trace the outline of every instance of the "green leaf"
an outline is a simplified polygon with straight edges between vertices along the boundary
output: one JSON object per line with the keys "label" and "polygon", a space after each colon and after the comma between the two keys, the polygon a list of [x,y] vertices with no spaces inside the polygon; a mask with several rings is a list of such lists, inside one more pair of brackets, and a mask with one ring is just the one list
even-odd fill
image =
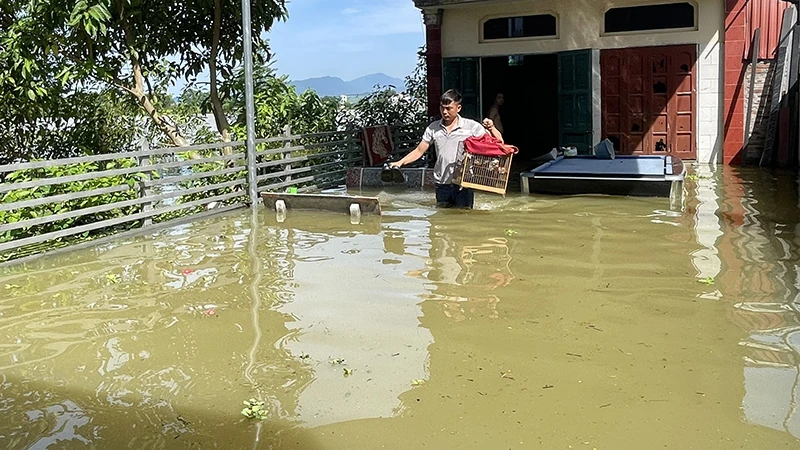
{"label": "green leaf", "polygon": [[32,89],[28,89],[27,91],[27,95],[30,100],[36,100],[36,96],[33,90]]}

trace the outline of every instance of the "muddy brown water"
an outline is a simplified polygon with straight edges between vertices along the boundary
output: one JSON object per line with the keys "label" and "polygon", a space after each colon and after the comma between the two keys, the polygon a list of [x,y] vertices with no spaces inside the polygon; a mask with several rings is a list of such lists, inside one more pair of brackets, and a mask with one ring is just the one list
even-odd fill
{"label": "muddy brown water", "polygon": [[[256,217],[244,211],[87,249],[52,255],[21,266],[0,268],[0,449],[78,448],[439,449],[800,448],[800,316],[799,309],[800,217],[796,185],[792,175],[725,168],[715,172],[700,168],[698,179],[688,183],[685,209],[671,212],[661,199],[479,195],[476,212],[435,210],[429,194],[381,192],[385,214],[351,226],[346,216],[291,212],[283,225],[263,209]],[[248,398],[264,400],[268,418],[253,422],[239,413]]]}

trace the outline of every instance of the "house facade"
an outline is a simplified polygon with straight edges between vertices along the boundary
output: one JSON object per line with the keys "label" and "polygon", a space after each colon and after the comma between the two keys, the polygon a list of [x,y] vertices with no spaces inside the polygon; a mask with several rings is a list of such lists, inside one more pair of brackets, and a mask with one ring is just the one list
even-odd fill
{"label": "house facade", "polygon": [[463,116],[477,118],[484,116],[500,92],[506,101],[500,110],[507,138],[532,158],[559,146],[575,146],[583,153],[591,152],[592,145],[608,137],[620,154],[672,154],[697,162],[734,164],[741,161],[745,139],[745,86],[753,28],[763,28],[758,60],[773,59],[780,31],[782,13],[790,4],[780,0],[547,0],[413,0],[423,14],[426,32],[430,116],[438,116],[438,99],[443,89],[458,88],[464,96]]}

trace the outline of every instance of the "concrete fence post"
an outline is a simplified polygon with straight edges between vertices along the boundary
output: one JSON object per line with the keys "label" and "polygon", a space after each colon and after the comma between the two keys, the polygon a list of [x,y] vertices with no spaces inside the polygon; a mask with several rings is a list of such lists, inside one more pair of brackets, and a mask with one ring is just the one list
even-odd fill
{"label": "concrete fence post", "polygon": [[[143,168],[142,175],[143,175],[139,181],[139,198],[144,198],[150,196],[152,192],[149,182],[152,178],[151,171],[146,167],[151,165],[150,155],[140,155],[138,159],[137,163],[140,168]],[[150,201],[142,204],[142,212],[148,213],[153,210],[153,205]],[[143,219],[142,227],[147,227],[152,225],[153,221],[151,215]],[[146,151],[150,149],[149,144],[146,138],[142,138],[141,151]]]}
{"label": "concrete fence post", "polygon": [[[284,148],[290,148],[292,145],[291,136],[291,125],[286,125],[284,129],[284,136],[287,140],[284,144]],[[292,163],[286,163],[283,168],[286,173],[292,169]],[[290,150],[283,153],[283,159],[287,159],[291,158],[292,152]],[[292,179],[291,174],[287,174],[284,178],[285,183],[289,183]]]}

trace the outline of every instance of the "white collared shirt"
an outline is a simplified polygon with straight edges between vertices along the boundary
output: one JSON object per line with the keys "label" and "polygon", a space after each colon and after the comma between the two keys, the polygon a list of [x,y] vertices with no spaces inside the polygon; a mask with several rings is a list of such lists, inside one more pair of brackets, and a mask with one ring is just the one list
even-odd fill
{"label": "white collared shirt", "polygon": [[481,136],[487,133],[486,129],[479,122],[457,116],[455,126],[449,133],[441,120],[434,122],[427,127],[421,141],[436,145],[437,159],[434,171],[434,181],[438,184],[451,184],[456,164],[463,158],[464,150],[464,140],[473,136]]}

